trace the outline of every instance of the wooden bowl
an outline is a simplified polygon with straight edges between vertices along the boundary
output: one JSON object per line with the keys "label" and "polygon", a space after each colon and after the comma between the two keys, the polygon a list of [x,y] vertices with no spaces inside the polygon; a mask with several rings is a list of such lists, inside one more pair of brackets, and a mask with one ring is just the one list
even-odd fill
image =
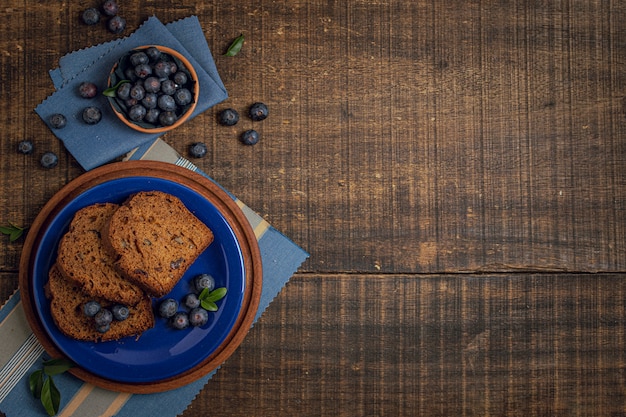
{"label": "wooden bowl", "polygon": [[174,49],[168,47],[157,45],[144,45],[127,52],[113,67],[109,75],[107,87],[111,88],[120,81],[116,75],[116,71],[122,64],[133,52],[145,50],[151,47],[155,47],[162,53],[167,54],[184,67],[181,69],[188,73],[189,77],[188,85],[192,94],[193,99],[191,104],[187,105],[183,113],[179,115],[176,121],[172,124],[167,126],[160,125],[152,125],[146,122],[136,122],[128,118],[125,111],[126,107],[124,103],[116,97],[108,97],[110,105],[118,118],[127,126],[137,131],[145,133],[162,133],[176,128],[184,123],[191,115],[195,109],[198,101],[200,90],[199,81],[195,70],[187,58]]}
{"label": "wooden bowl", "polygon": [[[55,262],[56,245],[50,245],[49,235],[60,237],[53,225],[70,213],[66,207],[73,207],[78,200],[82,204],[91,204],[89,196],[96,194],[97,198],[107,202],[122,197],[126,191],[114,191],[110,194],[99,194],[103,184],[108,187],[138,180],[142,187],[149,189],[159,182],[171,183],[178,187],[184,187],[185,193],[192,193],[200,205],[205,198],[227,223],[239,247],[237,257],[243,266],[241,275],[244,285],[236,312],[231,316],[218,346],[207,353],[204,343],[197,344],[205,356],[198,358],[196,363],[179,372],[176,364],[176,374],[153,378],[148,381],[127,381],[92,371],[89,363],[81,364],[82,357],[75,361],[78,365],[69,371],[78,378],[109,390],[134,393],[152,393],[174,389],[188,384],[206,375],[219,367],[238,347],[251,327],[259,305],[262,287],[262,268],[261,257],[256,237],[247,219],[235,201],[220,187],[208,178],[182,167],[167,163],[152,161],[130,161],[109,164],[83,174],[66,185],[49,200],[32,223],[25,241],[20,263],[19,282],[24,310],[29,324],[40,343],[52,357],[73,359],[63,352],[76,348],[90,352],[95,349],[104,349],[107,355],[113,347],[115,351],[133,348],[132,343],[144,343],[150,350],[155,343],[159,353],[163,350],[158,341],[170,337],[172,333],[185,331],[166,330],[168,335],[156,327],[145,332],[137,341],[123,339],[118,342],[101,342],[97,344],[76,346],[72,344],[90,343],[57,338],[51,330],[54,325],[42,307],[47,301],[41,294],[44,280],[47,280],[47,266]],[[172,346],[180,346],[180,340],[172,340]],[[183,356],[176,359],[182,364],[187,358]],[[180,337],[186,338],[193,333],[183,333]],[[90,355],[87,362],[95,360]],[[132,369],[123,372],[133,373]]]}

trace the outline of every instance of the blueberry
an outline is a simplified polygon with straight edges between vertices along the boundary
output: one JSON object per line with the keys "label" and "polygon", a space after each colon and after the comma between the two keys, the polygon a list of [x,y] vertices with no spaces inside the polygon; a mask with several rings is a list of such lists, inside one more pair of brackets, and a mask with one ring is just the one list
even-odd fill
{"label": "blueberry", "polygon": [[92,98],[96,96],[98,92],[97,86],[93,83],[89,82],[82,82],[79,86],[79,95],[84,98]]}
{"label": "blueberry", "polygon": [[166,78],[170,76],[171,74],[171,68],[170,63],[164,60],[159,60],[154,64],[153,69],[154,73],[159,77],[162,78]]}
{"label": "blueberry", "polygon": [[66,126],[67,120],[63,114],[58,114],[58,113],[50,116],[49,121],[50,125],[54,128],[58,129],[63,128]]}
{"label": "blueberry", "polygon": [[143,51],[139,51],[130,55],[129,60],[131,65],[133,66],[137,66],[141,64],[148,64],[149,60],[149,59],[148,55],[144,52]]}
{"label": "blueberry", "polygon": [[134,67],[130,66],[124,70],[125,78],[131,81],[133,81],[137,80],[137,76],[135,75],[135,71]]}
{"label": "blueberry", "polygon": [[48,151],[43,154],[40,160],[40,162],[41,166],[48,169],[53,168],[58,164],[58,158],[56,154],[52,152]]}
{"label": "blueberry", "polygon": [[176,103],[173,97],[169,95],[166,94],[162,95],[158,98],[158,106],[161,110],[168,111],[174,111],[176,108]]}
{"label": "blueberry", "polygon": [[181,330],[187,328],[189,325],[189,317],[187,313],[185,312],[177,312],[172,318],[171,316],[170,322],[173,328]]}
{"label": "blueberry", "polygon": [[156,77],[152,76],[145,78],[143,85],[146,92],[155,93],[159,92],[161,88],[161,81]]}
{"label": "blueberry", "polygon": [[31,140],[23,140],[18,143],[18,152],[24,154],[31,154],[33,151],[34,146]]}
{"label": "blueberry", "polygon": [[83,305],[83,313],[88,317],[94,317],[101,309],[101,305],[96,301],[92,300],[90,301],[89,301]]}
{"label": "blueberry", "polygon": [[100,20],[100,16],[101,16],[100,12],[95,8],[89,8],[85,10],[84,10],[82,14],[82,19],[85,24],[89,25],[93,25],[97,24]]}
{"label": "blueberry", "polygon": [[118,12],[119,8],[117,2],[114,0],[105,0],[102,4],[102,9],[105,15],[110,16],[115,16]]}
{"label": "blueberry", "polygon": [[257,131],[253,130],[247,130],[242,133],[242,134],[240,138],[241,142],[245,144],[246,145],[252,145],[256,144],[259,140],[259,135]]}
{"label": "blueberry", "polygon": [[254,121],[261,121],[267,118],[268,116],[268,109],[266,105],[265,104],[260,102],[255,102],[249,109],[249,114],[250,118]]}
{"label": "blueberry", "polygon": [[145,50],[145,52],[148,56],[150,60],[150,61],[155,62],[161,57],[161,53],[159,49],[155,47],[150,47]]}
{"label": "blueberry", "polygon": [[164,318],[168,318],[173,317],[176,313],[179,305],[177,301],[171,298],[169,298],[162,301],[159,305],[159,315]]}
{"label": "blueberry", "polygon": [[177,71],[172,78],[175,83],[180,86],[187,84],[188,78],[186,73],[181,71]]}
{"label": "blueberry", "polygon": [[151,92],[146,94],[144,98],[141,100],[141,104],[147,109],[157,108],[158,98],[158,96],[154,93]]}
{"label": "blueberry", "polygon": [[96,124],[100,122],[102,118],[102,114],[100,109],[97,107],[93,106],[89,106],[84,109],[82,113],[82,118],[85,123],[90,124]]}
{"label": "blueberry", "polygon": [[192,326],[202,326],[208,322],[208,311],[202,308],[198,307],[197,308],[193,308],[190,312],[188,316],[189,322]]}
{"label": "blueberry", "polygon": [[188,309],[192,309],[196,308],[200,306],[200,301],[195,293],[188,293],[183,299],[183,303]]}
{"label": "blueberry", "polygon": [[147,64],[140,64],[136,66],[135,67],[134,71],[136,76],[142,79],[144,79],[151,75],[153,71],[151,66]]}
{"label": "blueberry", "polygon": [[219,122],[221,125],[228,126],[232,126],[236,124],[239,120],[239,113],[235,110],[231,108],[230,108],[222,110],[219,114]]}
{"label": "blueberry", "polygon": [[161,89],[162,93],[168,95],[172,95],[175,93],[176,89],[176,83],[172,80],[167,79],[167,80],[162,81],[161,85]]}
{"label": "blueberry", "polygon": [[143,86],[136,84],[131,87],[131,88],[129,93],[131,98],[132,98],[136,100],[142,100],[145,96],[145,92],[146,92]]}
{"label": "blueberry", "polygon": [[126,20],[120,16],[116,15],[111,18],[107,23],[107,27],[109,31],[115,34],[118,34],[123,32],[126,28]]}
{"label": "blueberry", "polygon": [[140,121],[144,119],[147,112],[146,107],[140,104],[135,104],[129,109],[128,114],[128,118],[136,122]]}
{"label": "blueberry", "polygon": [[190,145],[189,152],[190,156],[194,158],[200,158],[204,157],[207,153],[207,148],[205,144],[201,142],[197,142]]}
{"label": "blueberry", "polygon": [[112,307],[111,311],[114,319],[120,321],[126,320],[128,318],[129,314],[129,310],[127,306],[119,304],[117,304]]}
{"label": "blueberry", "polygon": [[193,98],[191,93],[188,89],[184,88],[181,88],[175,92],[173,96],[175,103],[179,106],[186,106],[187,104],[191,103]]}
{"label": "blueberry", "polygon": [[110,309],[102,308],[94,317],[95,323],[98,327],[107,325],[111,323],[113,319],[113,315]]}
{"label": "blueberry", "polygon": [[144,117],[144,121],[148,122],[149,123],[155,124],[159,121],[160,110],[156,108],[152,108],[147,110],[146,114]]}
{"label": "blueberry", "polygon": [[205,274],[200,274],[194,277],[193,282],[196,292],[198,293],[202,292],[206,288],[208,288],[208,291],[212,291],[215,287],[215,279],[209,274],[203,273]]}
{"label": "blueberry", "polygon": [[173,61],[168,61],[168,63],[170,67],[170,74],[174,74],[178,71],[178,67],[176,63]]}
{"label": "blueberry", "polygon": [[172,111],[164,111],[159,114],[159,123],[164,126],[169,126],[173,125],[176,121],[177,119],[176,114]]}

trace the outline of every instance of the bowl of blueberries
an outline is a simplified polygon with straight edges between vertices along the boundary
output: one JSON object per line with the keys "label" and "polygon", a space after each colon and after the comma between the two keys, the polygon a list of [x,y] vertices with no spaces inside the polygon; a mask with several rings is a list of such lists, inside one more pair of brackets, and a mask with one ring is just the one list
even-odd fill
{"label": "bowl of blueberries", "polygon": [[104,93],[118,118],[126,125],[138,131],[146,133],[162,133],[178,127],[190,117],[196,106],[199,94],[199,84],[195,70],[186,58],[178,52],[165,46],[150,45],[139,47],[125,53],[114,65],[109,76],[107,89]]}

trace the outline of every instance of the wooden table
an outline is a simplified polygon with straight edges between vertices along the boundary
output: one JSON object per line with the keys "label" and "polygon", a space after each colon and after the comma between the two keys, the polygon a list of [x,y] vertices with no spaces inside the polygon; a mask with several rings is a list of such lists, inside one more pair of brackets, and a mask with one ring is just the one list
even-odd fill
{"label": "wooden table", "polygon": [[[182,416],[503,416],[624,416],[626,405],[626,2],[616,1],[321,1],[119,2],[130,33],[152,14],[165,23],[194,14],[199,18],[231,98],[163,138],[184,155],[191,140],[206,141],[210,154],[196,164],[312,255],[261,317],[237,352],[224,365]],[[83,172],[32,109],[53,91],[48,72],[64,53],[116,38],[103,28],[81,25],[78,15],[97,1],[45,2],[5,0],[0,10],[1,143],[0,222],[27,226],[56,190]],[[3,301],[17,288],[18,262],[23,240],[12,243],[4,236],[0,241],[0,288]],[[243,111],[255,100],[267,103],[272,115],[259,125],[245,119],[230,129],[216,124],[216,113],[227,106]],[[263,137],[258,145],[246,148],[237,141],[239,131],[256,126]],[[50,171],[39,167],[38,156],[46,149],[60,154],[60,165]],[[247,38],[236,58],[221,55],[240,32]],[[25,157],[14,151],[20,139],[33,139],[37,154]]]}

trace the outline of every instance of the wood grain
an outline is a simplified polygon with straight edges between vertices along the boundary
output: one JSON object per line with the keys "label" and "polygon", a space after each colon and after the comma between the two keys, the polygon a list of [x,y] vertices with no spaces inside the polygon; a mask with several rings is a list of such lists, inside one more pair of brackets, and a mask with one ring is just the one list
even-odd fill
{"label": "wood grain", "polygon": [[[451,0],[245,1],[196,2],[181,0],[124,2],[121,6],[131,33],[150,15],[167,22],[197,14],[230,99],[163,137],[184,156],[191,141],[206,141],[210,154],[196,164],[312,255],[267,311],[240,348],[183,415],[391,415],[624,416],[624,282],[626,268],[626,2],[581,0]],[[80,25],[78,16],[92,1],[52,2],[6,0],[0,8],[1,146],[0,225],[10,221],[27,226],[56,191],[83,172],[32,110],[54,90],[47,74],[63,54],[115,38],[103,28]],[[0,239],[0,293],[5,299],[15,288],[22,243]],[[242,113],[256,100],[269,104],[270,118],[257,124],[244,117],[235,128],[217,126],[216,114],[228,106]],[[60,165],[50,172],[39,167],[38,158],[45,149],[60,154]],[[261,132],[261,142],[253,147],[241,146],[236,135],[251,127]],[[247,40],[236,58],[221,55],[240,32]],[[33,139],[35,155],[16,155],[15,146],[19,139]]]}

